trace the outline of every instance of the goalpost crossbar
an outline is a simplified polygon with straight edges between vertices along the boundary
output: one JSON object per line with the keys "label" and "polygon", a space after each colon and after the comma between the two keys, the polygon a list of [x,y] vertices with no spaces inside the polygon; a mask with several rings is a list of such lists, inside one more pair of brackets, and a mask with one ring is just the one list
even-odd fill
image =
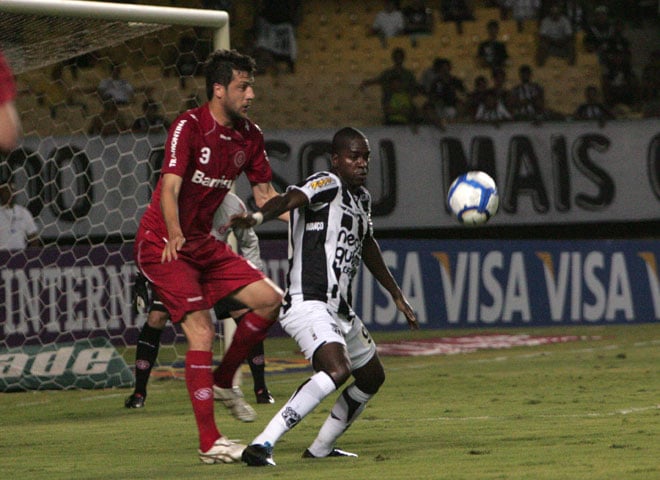
{"label": "goalpost crossbar", "polygon": [[43,15],[78,18],[91,18],[99,20],[112,20],[130,22],[193,26],[212,28],[216,30],[214,41],[214,48],[229,48],[229,16],[227,12],[213,10],[112,3],[104,2],[73,0],[1,0],[0,5],[0,11],[19,14]]}

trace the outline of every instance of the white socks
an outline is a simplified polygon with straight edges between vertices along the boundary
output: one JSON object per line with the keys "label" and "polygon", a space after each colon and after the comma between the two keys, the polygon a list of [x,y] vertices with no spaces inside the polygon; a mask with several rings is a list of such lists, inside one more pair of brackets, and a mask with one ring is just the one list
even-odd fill
{"label": "white socks", "polygon": [[355,384],[351,384],[341,393],[332,409],[330,414],[321,428],[317,437],[309,448],[310,453],[316,457],[326,457],[332,450],[336,441],[361,413],[365,409],[367,401],[374,395],[367,394],[358,389]]}
{"label": "white socks", "polygon": [[264,430],[253,440],[252,444],[257,444],[273,446],[281,436],[296,425],[331,393],[336,390],[335,384],[331,377],[326,373],[322,371],[316,373],[298,388],[287,402],[271,420]]}

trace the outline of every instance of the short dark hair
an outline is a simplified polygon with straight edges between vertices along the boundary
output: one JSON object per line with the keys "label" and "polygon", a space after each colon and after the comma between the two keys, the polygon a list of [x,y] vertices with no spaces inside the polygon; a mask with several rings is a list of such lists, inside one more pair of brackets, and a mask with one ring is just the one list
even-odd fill
{"label": "short dark hair", "polygon": [[216,83],[220,84],[226,87],[231,83],[234,71],[246,72],[253,76],[256,70],[256,61],[252,57],[240,53],[236,50],[225,50],[221,49],[211,53],[205,62],[204,69],[206,81],[206,93],[209,100],[213,97],[213,88]]}
{"label": "short dark hair", "polygon": [[349,141],[358,138],[368,138],[361,131],[353,127],[344,127],[335,133],[333,137],[332,144],[332,153],[333,155],[337,154],[347,145]]}

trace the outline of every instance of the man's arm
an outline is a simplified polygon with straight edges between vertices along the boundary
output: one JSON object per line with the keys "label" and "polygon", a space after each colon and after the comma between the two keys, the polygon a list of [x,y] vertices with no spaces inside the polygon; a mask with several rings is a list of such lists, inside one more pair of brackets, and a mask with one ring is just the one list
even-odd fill
{"label": "man's arm", "polygon": [[292,189],[284,194],[280,194],[273,197],[264,204],[258,212],[233,217],[230,223],[232,227],[239,228],[249,228],[281,216],[292,210],[308,204],[309,200],[305,194],[299,190]]}
{"label": "man's arm", "polygon": [[[274,188],[270,182],[268,183],[262,183],[252,184],[252,189],[256,204],[260,209],[271,199],[275,197],[279,196],[279,194]],[[288,209],[282,213],[277,215],[282,221],[288,222],[289,218]]]}
{"label": "man's arm", "polygon": [[162,179],[161,201],[160,204],[169,237],[165,239],[166,243],[161,259],[162,263],[178,259],[177,253],[182,247],[186,241],[180,225],[179,217],[178,202],[179,195],[182,183],[182,178],[175,174],[165,173]]}
{"label": "man's arm", "polygon": [[16,148],[19,139],[21,135],[21,124],[17,110],[13,101],[8,101],[0,105],[0,151],[8,152]]}
{"label": "man's arm", "polygon": [[389,292],[397,307],[405,316],[411,329],[418,329],[419,325],[417,321],[415,313],[399,287],[385,263],[379,246],[375,239],[372,235],[367,235],[363,243],[362,252],[363,262],[379,283]]}

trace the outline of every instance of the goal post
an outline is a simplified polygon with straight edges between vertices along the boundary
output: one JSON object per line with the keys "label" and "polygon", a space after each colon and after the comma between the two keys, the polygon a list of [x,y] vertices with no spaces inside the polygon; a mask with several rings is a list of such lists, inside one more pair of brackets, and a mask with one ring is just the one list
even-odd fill
{"label": "goal post", "polygon": [[23,14],[44,15],[59,17],[87,18],[173,25],[182,25],[215,28],[216,32],[214,43],[215,48],[228,48],[230,43],[229,30],[229,14],[224,11],[158,6],[115,3],[77,0],[1,0],[0,5],[0,11]]}
{"label": "goal post", "polygon": [[[0,5],[0,12],[29,15],[130,22],[146,24],[174,25],[210,28],[214,30],[213,45],[215,49],[230,47],[229,15],[226,11],[158,6],[74,0],[1,0]],[[77,53],[87,53],[84,49]]]}
{"label": "goal post", "polygon": [[[147,37],[169,27],[201,27],[205,46],[212,31],[212,49],[230,49],[229,13],[214,10],[72,0],[0,0],[0,45],[29,99],[29,110],[19,111],[29,129],[19,148],[7,155],[0,154],[0,184],[12,179],[16,202],[30,210],[38,226],[43,245],[19,251],[0,250],[0,381],[0,391],[40,388],[86,388],[118,386],[105,381],[124,377],[113,364],[107,345],[95,343],[101,337],[120,347],[135,345],[136,331],[144,323],[145,315],[131,312],[132,277],[135,272],[131,244],[141,214],[147,206],[162,158],[165,133],[92,135],[79,127],[93,112],[56,113],[57,117],[48,118],[48,107],[36,107],[32,88],[21,84],[21,76],[39,75],[54,84],[61,84],[61,78],[50,78],[44,67],[56,66],[83,54],[118,47],[123,52],[134,38]],[[159,78],[163,64],[138,64],[140,69],[152,68],[158,74],[140,77],[146,82],[155,81],[164,99],[190,93],[190,88],[199,89],[195,81],[185,92],[171,79]],[[166,362],[181,361],[186,351],[180,346],[181,332],[168,326],[169,334],[162,337],[169,348],[160,350]],[[62,373],[69,368],[93,372],[83,383]],[[224,322],[224,347],[230,342],[236,325],[232,319]],[[110,365],[114,373],[101,376],[102,365]],[[73,32],[74,23],[88,28],[84,33]],[[97,77],[81,79],[96,86]],[[97,26],[97,22],[109,25],[105,30]],[[168,110],[172,120],[177,110]],[[37,383],[24,382],[28,376]],[[13,27],[22,34],[13,36]],[[173,29],[175,33],[191,29]],[[19,99],[17,106],[28,103]]]}

